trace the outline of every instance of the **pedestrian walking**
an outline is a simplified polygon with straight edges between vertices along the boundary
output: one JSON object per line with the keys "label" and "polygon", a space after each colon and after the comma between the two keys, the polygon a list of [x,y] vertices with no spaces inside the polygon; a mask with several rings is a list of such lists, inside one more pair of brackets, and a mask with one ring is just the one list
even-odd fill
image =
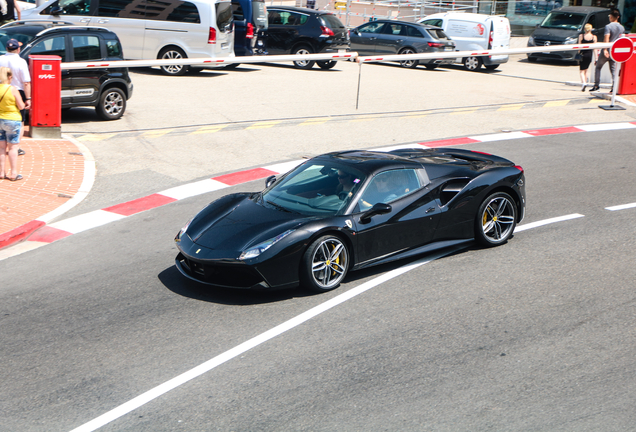
{"label": "pedestrian walking", "polygon": [[[0,171],[2,178],[14,181],[22,180],[23,178],[17,171],[18,147],[20,142],[21,132],[21,117],[20,110],[24,109],[25,105],[19,92],[15,87],[11,85],[12,75],[11,69],[4,67],[0,67]],[[7,159],[10,170],[8,170],[6,165]]]}
{"label": "pedestrian walking", "polygon": [[[21,49],[22,43],[13,38],[6,41],[6,54],[0,57],[0,67],[7,67],[11,69],[13,76],[11,84],[18,89],[26,106],[21,112],[22,121],[21,134],[21,139],[24,132],[24,124],[28,111],[31,107],[31,79],[27,62],[19,56]],[[20,148],[18,154],[22,156],[25,152]]]}
{"label": "pedestrian walking", "polygon": [[[608,48],[597,51],[597,56],[595,72],[595,82],[590,91],[596,91],[600,89],[601,71],[605,63],[609,62],[609,65],[612,77],[612,90],[614,85],[614,74],[616,63],[610,57],[610,53]],[[609,16],[610,22],[605,28],[604,35],[604,42],[607,43],[615,41],[624,35],[625,31],[624,27],[618,22],[620,18],[620,13],[617,9],[613,9]]]}
{"label": "pedestrian walking", "polygon": [[[13,21],[17,18],[19,21],[21,18],[21,10],[18,3],[13,0],[0,0],[0,3],[2,16],[0,16],[0,25],[3,25]],[[6,4],[1,4],[4,2]]]}
{"label": "pedestrian walking", "polygon": [[[595,50],[590,49],[588,50],[581,50],[580,53],[581,57],[580,64],[580,76],[582,84],[582,88],[581,91],[585,91],[588,80],[588,73],[589,67],[595,55]],[[578,42],[579,44],[588,43],[597,43],[597,36],[592,33],[593,27],[591,24],[587,23],[584,27],[584,33],[580,34]]]}

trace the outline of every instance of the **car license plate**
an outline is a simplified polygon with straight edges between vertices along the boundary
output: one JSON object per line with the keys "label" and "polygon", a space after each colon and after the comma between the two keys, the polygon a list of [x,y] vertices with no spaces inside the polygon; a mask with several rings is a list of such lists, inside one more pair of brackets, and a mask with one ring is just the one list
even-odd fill
{"label": "car license plate", "polygon": [[348,51],[345,49],[338,49],[338,53],[341,54],[345,53]]}
{"label": "car license plate", "polygon": [[453,47],[446,47],[445,46],[444,51],[452,51],[454,50]]}

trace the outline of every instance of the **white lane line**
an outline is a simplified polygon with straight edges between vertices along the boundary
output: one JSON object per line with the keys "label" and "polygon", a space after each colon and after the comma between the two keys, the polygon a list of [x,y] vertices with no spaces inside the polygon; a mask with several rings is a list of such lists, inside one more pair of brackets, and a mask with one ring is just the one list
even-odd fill
{"label": "white lane line", "polygon": [[[442,250],[427,256],[415,262],[393,270],[333,298],[245,342],[174,378],[148,391],[79,427],[70,432],[92,432],[178,387],[206,373],[220,365],[260,345],[349,300],[381,284],[421,266],[465,248],[461,245]],[[516,227],[517,232],[548,224],[583,217],[580,213],[540,221]]]}
{"label": "white lane line", "polygon": [[515,229],[515,233],[534,228],[550,224],[574,219],[584,217],[584,215],[578,214],[571,214],[567,215],[543,220],[518,226]]}
{"label": "white lane line", "polygon": [[72,432],[91,432],[119,418],[177,387],[256,347],[321,314],[381,284],[423,265],[465,248],[465,246],[458,246],[451,248],[445,249],[408,265],[393,270],[331,299],[245,342],[174,378],[150,390],[89,422],[71,431]]}
{"label": "white lane line", "polygon": [[629,204],[619,205],[615,206],[607,207],[604,209],[611,211],[615,211],[627,209],[634,208],[636,207],[636,203],[631,203]]}
{"label": "white lane line", "polygon": [[177,200],[179,200],[199,195],[213,191],[220,190],[228,187],[227,185],[218,181],[211,179],[206,179],[201,181],[195,182],[165,190],[157,193]]}
{"label": "white lane line", "polygon": [[58,222],[48,225],[51,227],[75,234],[125,218],[125,216],[102,210],[98,210],[80,215]]}

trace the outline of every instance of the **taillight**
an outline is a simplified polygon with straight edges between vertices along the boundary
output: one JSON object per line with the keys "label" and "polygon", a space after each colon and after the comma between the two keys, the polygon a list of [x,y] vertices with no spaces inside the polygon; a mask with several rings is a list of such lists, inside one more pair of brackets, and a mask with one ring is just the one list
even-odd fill
{"label": "taillight", "polygon": [[484,152],[480,151],[472,150],[473,153],[483,154],[484,155],[491,156],[491,154],[489,153]]}
{"label": "taillight", "polygon": [[216,44],[216,30],[214,27],[210,27],[209,30],[209,35],[208,44]]}
{"label": "taillight", "polygon": [[524,170],[521,166],[517,165],[513,167],[521,171],[522,172],[524,172]]}
{"label": "taillight", "polygon": [[494,33],[495,32],[491,31],[489,37],[488,48],[489,50],[493,48],[492,47],[494,37]]}
{"label": "taillight", "polygon": [[445,47],[445,45],[444,43],[434,42],[428,42],[429,47],[441,48]]}
{"label": "taillight", "polygon": [[246,36],[245,37],[250,39],[254,37],[254,27],[252,23],[248,23],[247,26]]}
{"label": "taillight", "polygon": [[321,26],[321,32],[322,32],[321,36],[334,36],[334,33],[331,28],[325,26]]}

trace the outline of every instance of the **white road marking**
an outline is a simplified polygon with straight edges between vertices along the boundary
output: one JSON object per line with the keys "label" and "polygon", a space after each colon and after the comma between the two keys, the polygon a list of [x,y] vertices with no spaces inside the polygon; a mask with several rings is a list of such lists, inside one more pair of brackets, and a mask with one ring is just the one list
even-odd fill
{"label": "white road marking", "polygon": [[567,215],[530,223],[515,227],[515,233],[534,228],[550,224],[574,219],[584,217],[584,215],[578,214],[571,214]]}
{"label": "white road marking", "polygon": [[636,128],[636,125],[629,123],[606,123],[608,124],[585,125],[579,125],[574,127],[584,130],[588,132],[599,131],[618,130]]}
{"label": "white road marking", "polygon": [[[456,246],[438,251],[412,263],[388,272],[376,278],[364,283],[317,306],[261,334],[219,355],[184,373],[146,392],[102,415],[72,430],[71,432],[92,432],[182,385],[206,373],[228,361],[298,326],[323,313],[377,286],[421,266],[465,248],[467,246]],[[515,233],[521,231],[557,222],[583,217],[580,213],[539,221],[516,227]]]}
{"label": "white road marking", "polygon": [[195,182],[165,190],[157,193],[177,200],[179,200],[199,195],[213,191],[220,190],[228,187],[227,185],[218,181],[211,179],[206,179],[201,181]]}
{"label": "white road marking", "polygon": [[606,210],[615,211],[627,209],[634,208],[636,207],[636,203],[632,203],[628,204],[620,205],[608,207],[605,208]]}
{"label": "white road marking", "polygon": [[100,226],[125,218],[126,216],[102,210],[98,210],[80,215],[58,222],[49,225],[50,227],[62,230],[74,234]]}

